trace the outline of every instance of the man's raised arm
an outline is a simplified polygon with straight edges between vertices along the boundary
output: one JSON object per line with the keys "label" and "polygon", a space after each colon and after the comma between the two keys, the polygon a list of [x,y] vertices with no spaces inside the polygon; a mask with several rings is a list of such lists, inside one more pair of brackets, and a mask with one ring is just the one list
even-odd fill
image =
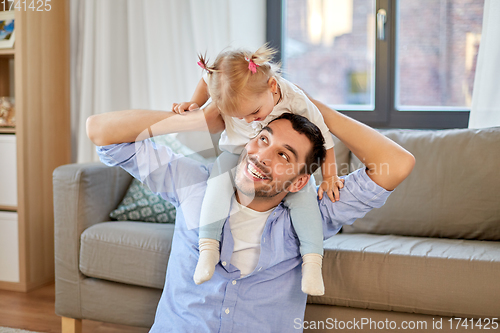
{"label": "man's raised arm", "polygon": [[128,142],[142,141],[152,136],[187,131],[209,131],[213,134],[224,129],[224,124],[219,114],[214,106],[211,105],[204,109],[199,109],[179,115],[173,112],[146,110],[127,110],[110,112],[91,116],[87,119],[86,126],[87,134],[91,141],[98,146],[102,146]]}
{"label": "man's raised arm", "polygon": [[367,169],[368,176],[376,183],[387,190],[394,190],[411,172],[415,163],[415,159],[412,154],[388,138],[369,127],[328,107],[324,104],[314,99],[310,98],[313,103],[317,106],[323,115],[325,121],[331,132],[347,146],[351,151],[355,155],[363,162]]}

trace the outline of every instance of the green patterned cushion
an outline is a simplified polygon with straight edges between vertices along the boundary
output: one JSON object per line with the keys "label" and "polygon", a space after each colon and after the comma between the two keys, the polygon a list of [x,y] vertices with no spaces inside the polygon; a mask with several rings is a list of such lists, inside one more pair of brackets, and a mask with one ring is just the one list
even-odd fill
{"label": "green patterned cushion", "polygon": [[110,213],[111,218],[122,221],[139,221],[161,223],[174,223],[176,211],[174,206],[169,202],[152,192],[138,180],[134,178],[122,202],[119,204],[118,208]]}
{"label": "green patterned cushion", "polygon": [[[110,217],[117,220],[138,221],[160,223],[174,223],[176,211],[174,206],[169,202],[152,192],[137,179],[134,178],[124,198],[117,208],[110,213]],[[184,145],[176,139],[174,135],[154,136],[153,141],[158,145],[165,145],[170,147],[173,152],[187,156],[203,163],[208,163],[203,157]]]}

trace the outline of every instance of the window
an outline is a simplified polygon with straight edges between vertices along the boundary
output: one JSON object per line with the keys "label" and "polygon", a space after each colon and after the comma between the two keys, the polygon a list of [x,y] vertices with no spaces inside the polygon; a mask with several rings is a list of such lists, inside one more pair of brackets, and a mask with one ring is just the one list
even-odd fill
{"label": "window", "polygon": [[314,97],[352,117],[376,127],[429,128],[446,128],[467,127],[478,48],[480,43],[484,0],[268,0],[268,38],[272,45],[279,48],[285,77],[301,87]]}

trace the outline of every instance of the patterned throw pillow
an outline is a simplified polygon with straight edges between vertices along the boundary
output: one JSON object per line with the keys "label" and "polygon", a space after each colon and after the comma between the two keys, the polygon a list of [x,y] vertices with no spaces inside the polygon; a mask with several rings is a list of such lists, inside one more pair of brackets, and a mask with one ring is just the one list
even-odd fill
{"label": "patterned throw pillow", "polygon": [[[109,214],[111,218],[122,221],[136,221],[160,223],[175,223],[176,208],[169,202],[152,192],[137,179],[134,178],[124,198],[117,208]],[[156,144],[169,146],[173,152],[187,156],[203,163],[208,163],[203,157],[184,145],[172,135],[155,136],[153,139]]]}
{"label": "patterned throw pillow", "polygon": [[161,223],[174,223],[176,211],[174,206],[169,202],[152,192],[137,179],[134,178],[124,198],[116,210],[112,211],[110,215],[111,218],[122,221],[139,221]]}

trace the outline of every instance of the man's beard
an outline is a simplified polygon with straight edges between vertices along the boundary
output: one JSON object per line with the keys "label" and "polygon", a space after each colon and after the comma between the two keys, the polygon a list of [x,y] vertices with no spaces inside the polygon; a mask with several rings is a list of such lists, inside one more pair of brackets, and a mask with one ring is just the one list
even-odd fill
{"label": "man's beard", "polygon": [[252,182],[253,186],[245,186],[245,184],[241,178],[245,179],[244,172],[244,168],[247,168],[248,160],[249,160],[262,171],[269,170],[253,157],[249,156],[245,152],[242,153],[236,169],[234,177],[236,189],[249,198],[271,198],[285,191],[287,191],[296,178],[296,176],[291,179],[284,182],[283,186],[279,186],[279,183],[273,181],[270,171],[266,173],[266,177],[270,178],[270,181],[266,184],[261,184],[260,186],[256,186],[257,183],[249,180],[247,184]]}

